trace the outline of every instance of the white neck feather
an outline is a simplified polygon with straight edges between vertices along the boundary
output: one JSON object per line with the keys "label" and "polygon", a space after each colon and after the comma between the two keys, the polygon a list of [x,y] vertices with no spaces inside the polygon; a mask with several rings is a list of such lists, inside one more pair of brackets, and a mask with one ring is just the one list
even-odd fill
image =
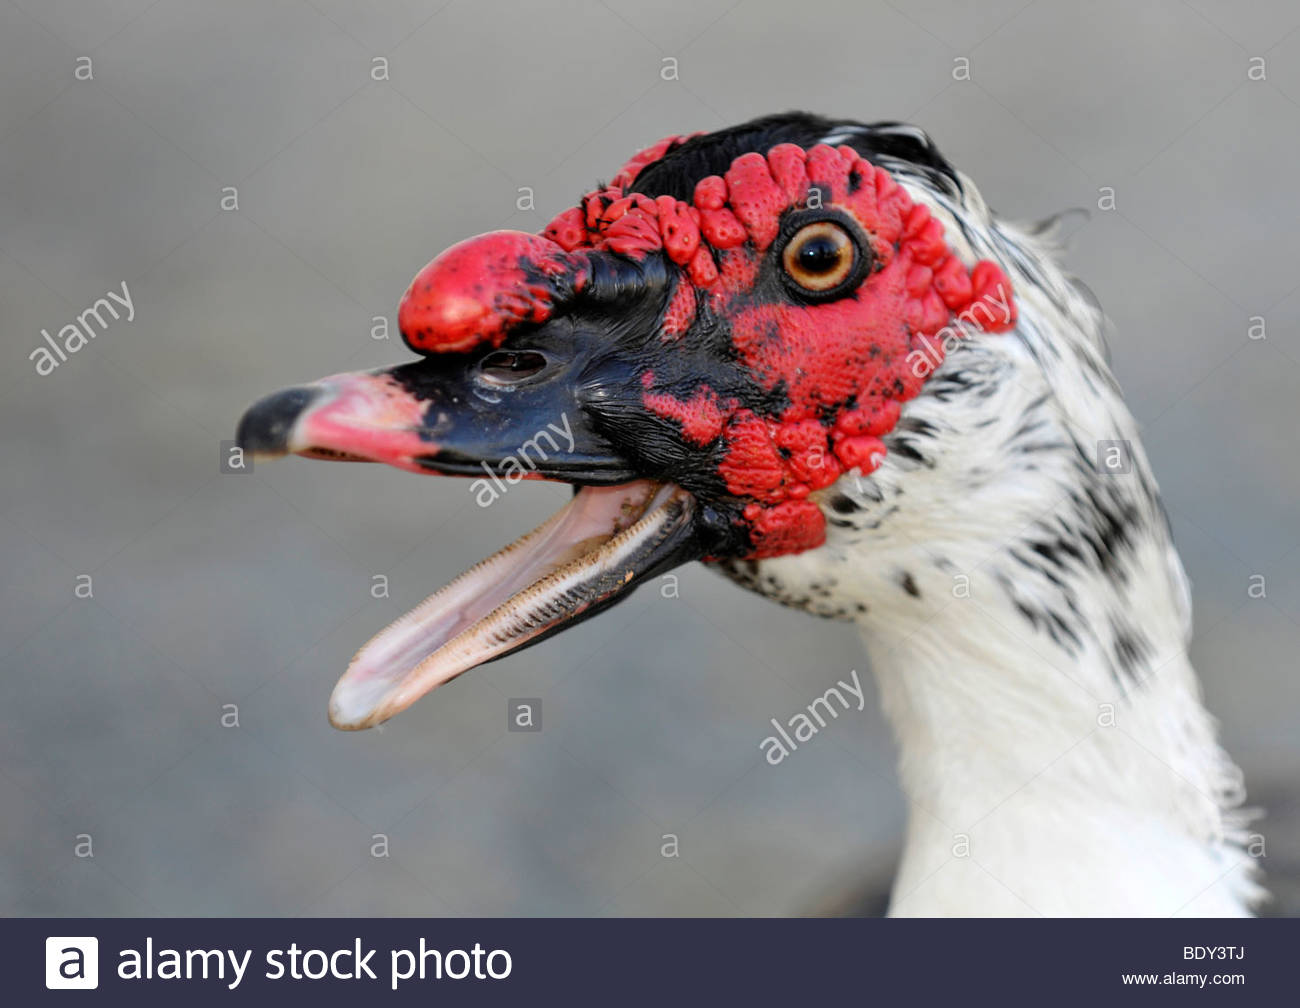
{"label": "white neck feather", "polygon": [[[1104,363],[1100,315],[1031,237],[992,220],[972,189],[960,212],[988,226],[967,231],[1007,243],[1003,249],[968,247],[971,257],[1014,250],[1021,317],[1016,340],[970,340],[943,367],[991,379],[997,391],[957,418],[947,402],[919,399],[905,415],[941,430],[978,430],[946,446],[961,459],[880,475],[877,493],[907,488],[909,517],[890,529],[881,553],[869,552],[859,592],[878,602],[859,618],[901,752],[901,775],[911,808],[906,847],[890,908],[893,914],[1242,915],[1261,894],[1246,843],[1241,774],[1219,745],[1186,652],[1191,620],[1188,584],[1171,541],[1136,428]],[[1098,442],[1123,440],[1131,472],[1098,475]],[[899,569],[909,572],[917,594],[896,591]],[[1119,540],[1105,541],[1115,515],[1123,518]],[[1059,552],[1074,544],[1082,558]]]}
{"label": "white neck feather", "polygon": [[[864,627],[885,709],[899,739],[902,783],[910,804],[907,840],[890,908],[893,915],[1241,915],[1254,891],[1252,861],[1241,848],[1241,823],[1224,811],[1236,803],[1240,786],[1234,768],[1214,740],[1212,723],[1199,701],[1196,681],[1179,643],[1143,664],[1126,690],[1099,661],[1065,659],[1027,636],[993,590],[981,591],[977,579],[970,595],[919,619],[883,609]],[[917,583],[923,599],[952,585]],[[888,620],[889,636],[873,629]]]}

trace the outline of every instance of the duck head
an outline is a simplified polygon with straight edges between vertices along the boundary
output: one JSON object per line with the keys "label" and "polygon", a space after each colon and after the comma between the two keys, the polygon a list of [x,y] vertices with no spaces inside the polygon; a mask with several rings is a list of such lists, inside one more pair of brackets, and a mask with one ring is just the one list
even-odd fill
{"label": "duck head", "polygon": [[564,481],[576,488],[573,499],[547,522],[468,571],[364,645],[332,694],[329,718],[340,729],[369,728],[402,710],[433,688],[472,668],[536,642],[614,603],[646,579],[692,560],[752,565],[822,548],[840,482],[870,474],[887,454],[886,438],[944,356],[946,341],[975,328],[998,332],[1015,324],[1009,283],[998,265],[954,254],[940,222],[895,179],[891,164],[950,172],[919,131],[887,124],[870,127],[792,112],[710,134],[670,137],[637,154],[604,186],[558,216],[540,235],[498,230],[449,247],[417,274],[399,307],[399,329],[418,359],[391,369],[338,375],[271,394],[251,407],[240,422],[237,441],[255,457],[285,455],[387,463],[415,473],[474,477],[482,495],[527,478]]}

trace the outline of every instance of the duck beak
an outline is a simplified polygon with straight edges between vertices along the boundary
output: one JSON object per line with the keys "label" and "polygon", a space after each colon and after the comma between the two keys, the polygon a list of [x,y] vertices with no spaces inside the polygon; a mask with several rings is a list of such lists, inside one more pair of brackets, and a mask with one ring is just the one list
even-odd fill
{"label": "duck beak", "polygon": [[[623,326],[638,306],[650,325],[662,309],[669,277],[660,256],[639,264],[618,255],[566,251],[548,238],[515,232],[491,232],[452,246],[418,273],[399,306],[399,327],[407,343],[422,359],[391,369],[343,374],[276,392],[250,407],[238,425],[237,442],[254,459],[294,454],[328,460],[381,462],[415,473],[486,477],[512,483],[531,477],[573,483],[574,498],[552,518],[467,571],[372,639],[356,655],[332,694],[328,716],[339,729],[362,729],[378,724],[466,670],[529,646],[615,603],[642,581],[705,554],[699,504],[690,493],[673,484],[643,478],[601,429],[598,403],[636,386],[635,375],[621,371],[593,380],[591,358],[610,341],[598,326],[578,327],[559,310],[581,296]],[[509,349],[508,336],[528,326],[527,349]]]}
{"label": "duck beak", "polygon": [[336,727],[349,730],[373,727],[409,706],[427,692],[470,669],[531,645],[612,605],[643,581],[704,554],[697,532],[695,499],[676,485],[638,478],[607,442],[588,427],[572,401],[558,402],[548,397],[567,394],[568,382],[547,383],[548,391],[523,392],[506,405],[485,401],[466,380],[469,360],[423,360],[394,369],[340,375],[273,393],[252,406],[239,423],[237,441],[246,452],[263,459],[291,454],[330,460],[383,462],[415,473],[496,476],[514,484],[526,476],[575,483],[576,495],[549,520],[473,567],[373,638],[357,653],[330,698],[329,718]]}

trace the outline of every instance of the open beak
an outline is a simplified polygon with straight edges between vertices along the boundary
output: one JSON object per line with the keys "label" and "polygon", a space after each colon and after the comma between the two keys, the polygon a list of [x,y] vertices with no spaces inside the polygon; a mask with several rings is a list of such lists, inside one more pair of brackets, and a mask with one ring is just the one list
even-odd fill
{"label": "open beak", "polygon": [[328,715],[335,727],[352,730],[372,727],[406,708],[430,690],[472,668],[528,646],[615,603],[640,582],[704,554],[696,530],[696,502],[690,493],[672,484],[638,478],[601,437],[583,425],[579,408],[553,398],[565,394],[563,382],[529,400],[526,393],[507,406],[484,400],[465,379],[467,360],[426,360],[388,370],[340,375],[276,392],[253,405],[238,424],[238,444],[257,459],[292,454],[333,460],[382,462],[413,472],[486,476],[515,470],[531,477],[575,483],[575,497],[549,520],[470,569],[370,640],[353,659],[331,696]]}
{"label": "open beak", "polygon": [[585,487],[545,523],[470,569],[370,640],[357,654],[332,693],[328,714],[334,726],[350,730],[372,727],[409,706],[428,691],[470,669],[538,641],[614,603],[641,580],[695,556],[691,548],[693,501],[688,493],[672,485],[641,481],[610,487]]}

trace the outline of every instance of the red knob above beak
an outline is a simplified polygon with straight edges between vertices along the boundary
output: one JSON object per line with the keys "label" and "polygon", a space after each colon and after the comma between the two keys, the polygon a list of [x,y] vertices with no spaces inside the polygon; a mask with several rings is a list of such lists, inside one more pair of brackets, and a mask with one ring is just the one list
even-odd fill
{"label": "red knob above beak", "polygon": [[482,234],[453,245],[424,267],[416,276],[400,302],[397,324],[409,348],[423,354],[467,351],[479,345],[499,346],[513,327],[525,323],[542,323],[552,316],[557,305],[582,289],[589,275],[589,262],[582,253],[567,253],[553,241],[530,233],[503,230]]}

